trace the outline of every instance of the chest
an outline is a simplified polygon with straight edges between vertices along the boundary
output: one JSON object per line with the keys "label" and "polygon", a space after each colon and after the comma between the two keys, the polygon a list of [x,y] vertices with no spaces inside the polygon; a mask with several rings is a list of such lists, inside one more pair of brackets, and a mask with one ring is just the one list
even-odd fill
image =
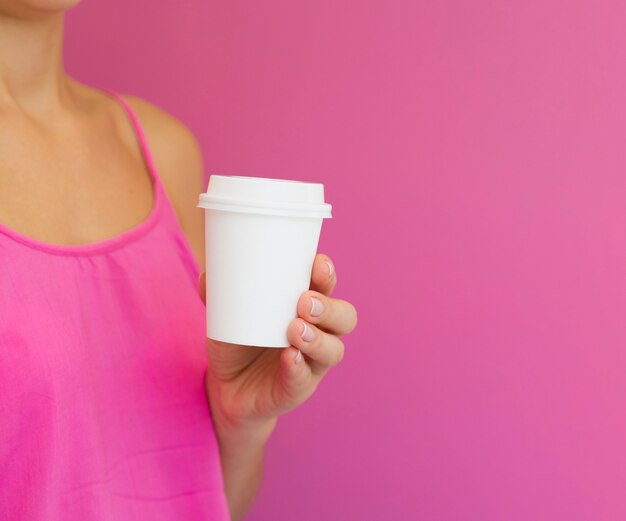
{"label": "chest", "polygon": [[141,222],[150,212],[153,200],[151,179],[139,152],[131,148],[110,128],[103,124],[88,126],[78,124],[44,131],[16,121],[5,121],[0,126],[0,223],[33,239],[56,244],[80,244],[99,241],[115,236]]}
{"label": "chest", "polygon": [[26,255],[12,257],[8,240],[9,250],[0,247],[3,261],[0,265],[0,393],[4,396],[43,398],[52,394],[69,406],[76,397],[75,393],[91,390],[101,397],[126,389],[134,391],[146,387],[146,398],[177,399],[166,389],[167,396],[159,396],[165,381],[175,386],[184,381],[197,386],[205,366],[204,339],[204,308],[182,264],[178,262],[174,252],[142,259],[122,253],[82,258],[38,256],[31,263]]}

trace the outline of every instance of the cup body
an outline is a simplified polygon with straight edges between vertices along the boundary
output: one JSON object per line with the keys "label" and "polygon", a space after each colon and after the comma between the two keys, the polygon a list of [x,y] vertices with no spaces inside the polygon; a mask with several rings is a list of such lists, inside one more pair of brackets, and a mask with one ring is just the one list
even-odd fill
{"label": "cup body", "polygon": [[[250,190],[250,183],[261,183],[265,201],[260,206],[248,192],[245,199],[237,199],[232,191],[226,197],[221,192],[199,204],[205,208],[207,337],[221,342],[260,347],[288,347],[287,327],[297,316],[297,303],[301,294],[309,288],[312,268],[319,240],[323,219],[330,217],[330,205],[325,205],[325,212],[311,212],[311,201],[304,205],[306,211],[297,211],[298,200],[286,201],[289,196],[282,193],[274,206],[268,199],[272,197],[272,182],[276,183],[278,195],[285,188],[277,183],[298,182],[257,178],[237,178],[237,184],[246,181],[246,190]],[[289,190],[303,190],[308,187],[289,187]]]}

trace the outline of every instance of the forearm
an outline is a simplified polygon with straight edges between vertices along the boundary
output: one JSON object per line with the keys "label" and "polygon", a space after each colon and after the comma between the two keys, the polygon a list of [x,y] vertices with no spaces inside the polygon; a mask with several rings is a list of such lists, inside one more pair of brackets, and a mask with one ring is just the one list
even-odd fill
{"label": "forearm", "polygon": [[275,425],[275,419],[261,426],[233,431],[227,430],[216,426],[216,432],[219,444],[224,486],[232,521],[237,521],[241,520],[252,504],[258,492],[262,480],[264,456],[266,443]]}

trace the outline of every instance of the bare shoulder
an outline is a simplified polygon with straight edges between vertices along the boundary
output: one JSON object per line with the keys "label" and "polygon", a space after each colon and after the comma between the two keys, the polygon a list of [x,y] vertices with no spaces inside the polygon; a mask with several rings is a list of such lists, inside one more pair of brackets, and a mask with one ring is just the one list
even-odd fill
{"label": "bare shoulder", "polygon": [[202,212],[196,207],[199,193],[204,190],[203,160],[200,145],[191,130],[177,118],[150,102],[136,96],[124,95],[123,97],[131,106],[139,119],[155,161],[156,167],[167,193],[175,208],[181,226],[187,237],[199,263],[203,261],[203,243]]}
{"label": "bare shoulder", "polygon": [[[197,184],[202,182],[202,156],[201,149],[196,138],[189,128],[178,119],[150,102],[135,96],[124,95],[123,97],[134,109],[146,134],[152,152],[162,177],[167,177],[163,181],[174,188],[189,188],[192,184],[194,192]],[[195,192],[196,198],[199,192]]]}

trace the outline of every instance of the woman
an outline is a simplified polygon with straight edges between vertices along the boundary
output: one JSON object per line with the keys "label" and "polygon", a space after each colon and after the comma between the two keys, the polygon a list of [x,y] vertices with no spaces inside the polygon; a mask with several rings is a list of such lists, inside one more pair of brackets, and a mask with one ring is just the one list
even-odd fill
{"label": "woman", "polygon": [[165,112],[143,100],[84,86],[63,73],[61,53],[64,12],[79,0],[0,0],[0,520],[201,520],[242,519],[260,483],[264,448],[279,415],[306,401],[328,369],[344,356],[340,337],[356,327],[356,311],[350,303],[329,297],[337,281],[331,260],[321,253],[315,258],[310,289],[298,301],[298,317],[287,329],[292,348],[267,350],[205,341],[201,267],[204,263],[202,212],[195,207],[204,177],[200,149],[190,131]]}

